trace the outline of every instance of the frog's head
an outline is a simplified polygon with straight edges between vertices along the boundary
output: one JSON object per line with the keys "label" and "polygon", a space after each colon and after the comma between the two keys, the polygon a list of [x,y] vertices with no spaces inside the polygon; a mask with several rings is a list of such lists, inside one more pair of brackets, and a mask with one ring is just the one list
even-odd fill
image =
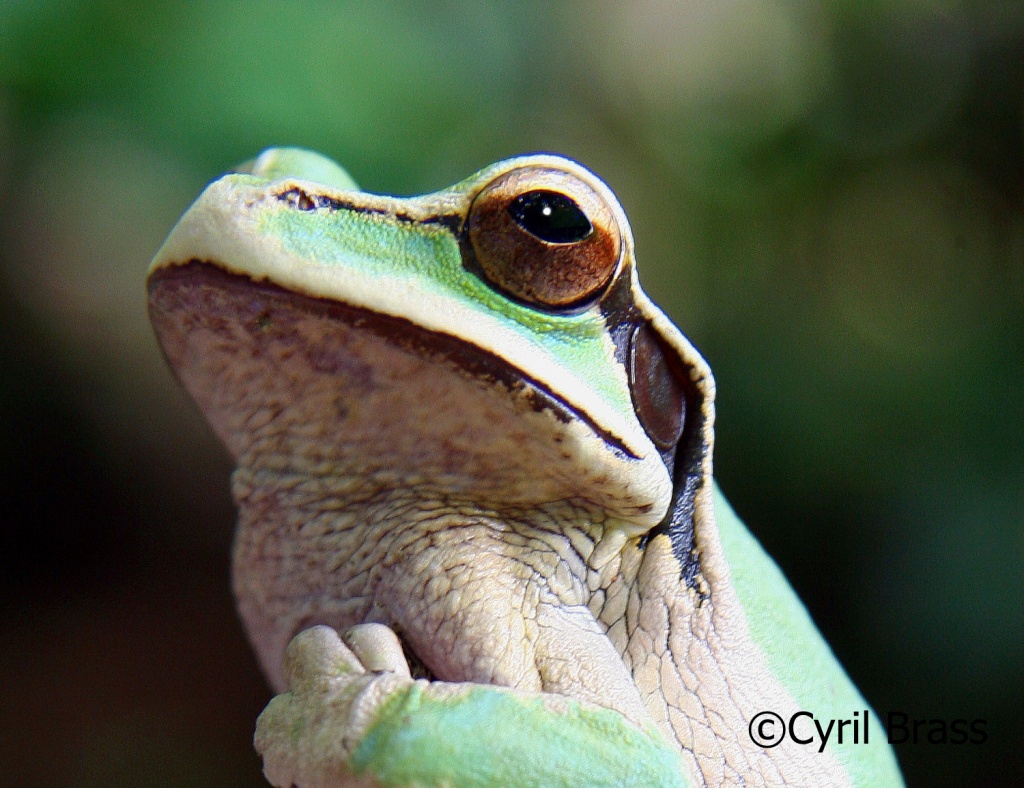
{"label": "frog's head", "polygon": [[306,477],[369,477],[491,507],[530,507],[571,500],[634,535],[691,514],[694,496],[710,473],[713,383],[706,363],[638,286],[631,231],[618,201],[604,183],[576,162],[552,155],[523,156],[499,163],[446,190],[410,200],[358,192],[338,166],[312,153],[279,149],[266,152],[244,171],[213,182],[180,222],[154,260],[150,275],[150,311],[161,342],[174,369],[243,467]]}

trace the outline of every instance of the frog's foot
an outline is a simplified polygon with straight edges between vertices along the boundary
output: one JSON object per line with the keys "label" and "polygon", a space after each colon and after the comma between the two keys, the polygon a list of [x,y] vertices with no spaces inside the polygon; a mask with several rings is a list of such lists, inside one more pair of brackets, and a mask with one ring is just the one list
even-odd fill
{"label": "frog's foot", "polygon": [[616,711],[558,694],[529,692],[500,686],[412,679],[396,634],[381,624],[352,627],[342,638],[330,627],[318,626],[298,634],[285,651],[284,674],[290,690],[274,698],[258,720],[254,745],[263,757],[265,777],[275,786],[305,788],[335,786],[683,786],[682,763],[675,747],[652,726],[638,726]]}
{"label": "frog's foot", "polygon": [[284,672],[289,691],[275,697],[259,717],[254,744],[263,758],[265,776],[274,786],[353,786],[378,784],[369,778],[360,778],[352,773],[351,758],[385,699],[413,683],[399,640],[392,630],[382,624],[363,624],[349,629],[342,638],[328,626],[317,626],[304,631],[291,641],[284,656]]}

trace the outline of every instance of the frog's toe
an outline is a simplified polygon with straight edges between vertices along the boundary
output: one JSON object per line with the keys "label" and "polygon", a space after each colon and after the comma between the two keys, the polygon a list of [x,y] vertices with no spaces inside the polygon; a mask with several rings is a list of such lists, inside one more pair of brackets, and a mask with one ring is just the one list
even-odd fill
{"label": "frog's toe", "polygon": [[335,630],[327,626],[319,625],[300,632],[290,643],[285,651],[284,662],[285,678],[290,689],[295,690],[304,684],[330,677],[359,675],[366,672],[361,662],[343,642]]}
{"label": "frog's toe", "polygon": [[356,625],[345,632],[343,640],[365,669],[371,672],[388,672],[404,678],[411,678],[410,669],[398,637],[389,627],[378,623]]}

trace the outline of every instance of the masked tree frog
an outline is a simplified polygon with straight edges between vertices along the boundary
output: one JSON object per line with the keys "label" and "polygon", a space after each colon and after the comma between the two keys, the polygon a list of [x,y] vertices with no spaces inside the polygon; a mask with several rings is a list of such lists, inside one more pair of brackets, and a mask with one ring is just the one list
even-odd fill
{"label": "masked tree frog", "polygon": [[[893,786],[903,784],[881,725],[833,657],[786,581],[720,495],[711,476],[715,385],[706,362],[639,286],[631,232],[622,208],[604,182],[575,162],[548,154],[500,161],[447,190],[409,200],[360,192],[340,166],[310,151],[275,149],[210,185],[179,222],[151,265],[148,283],[150,315],[167,360],[238,463],[231,482],[240,513],[233,558],[234,591],[249,636],[277,696],[259,718],[255,741],[273,785],[704,785]],[[823,743],[813,721],[851,721]]]}

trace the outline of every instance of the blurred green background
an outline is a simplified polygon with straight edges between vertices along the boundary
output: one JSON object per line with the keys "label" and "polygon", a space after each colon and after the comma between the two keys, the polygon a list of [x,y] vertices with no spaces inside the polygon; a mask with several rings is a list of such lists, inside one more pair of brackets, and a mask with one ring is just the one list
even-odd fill
{"label": "blurred green background", "polygon": [[902,745],[897,751],[911,786],[1024,785],[1024,4],[1013,2],[938,0],[705,0],[629,2],[147,2],[1,0],[0,22],[0,785],[260,785],[259,765],[250,742],[255,717],[269,696],[236,620],[229,591],[228,553],[233,523],[226,456],[166,370],[145,318],[145,266],[175,220],[208,180],[269,145],[303,145],[336,157],[369,190],[404,194],[434,190],[512,153],[549,149],[580,159],[611,183],[633,221],[643,283],[710,359],[720,387],[716,472],[736,508],[784,568],[844,664],[876,709],[926,718],[985,718],[990,738],[985,745]]}

